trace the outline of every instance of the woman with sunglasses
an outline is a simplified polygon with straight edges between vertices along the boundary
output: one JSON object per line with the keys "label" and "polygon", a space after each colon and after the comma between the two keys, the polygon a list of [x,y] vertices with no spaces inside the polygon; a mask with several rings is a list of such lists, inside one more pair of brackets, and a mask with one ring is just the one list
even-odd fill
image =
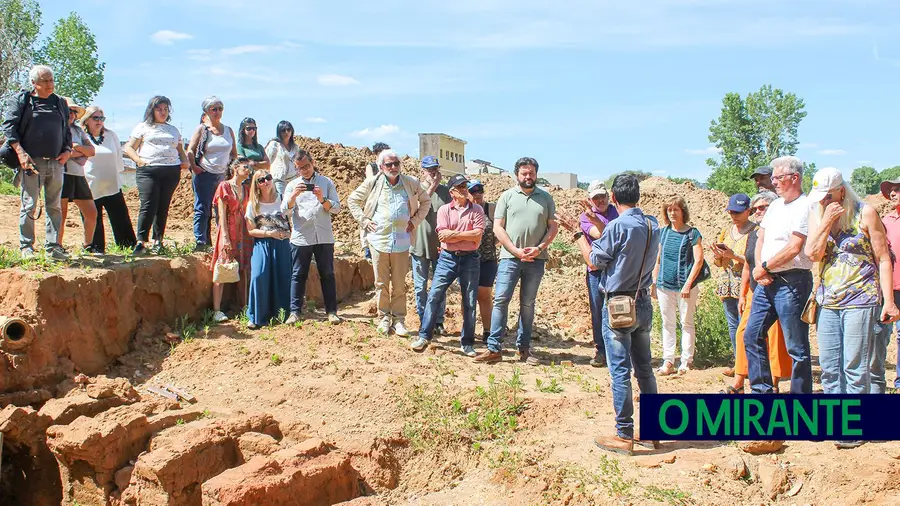
{"label": "woman with sunglasses", "polygon": [[103,210],[106,210],[116,246],[132,248],[136,245],[136,237],[124,196],[122,192],[123,152],[118,136],[104,126],[105,118],[103,110],[96,106],[89,106],[82,121],[82,125],[95,149],[95,155],[88,160],[84,167],[85,174],[96,208],[96,223],[91,244],[91,250],[103,254],[106,246],[105,242],[106,238],[103,223]]}
{"label": "woman with sunglasses", "polygon": [[224,179],[226,171],[231,161],[237,158],[236,138],[232,129],[222,123],[224,108],[223,102],[217,96],[209,96],[202,103],[203,115],[201,123],[195,130],[188,147],[188,158],[193,172],[192,183],[195,197],[194,204],[193,230],[196,242],[196,249],[202,251],[209,247],[210,239],[213,194]]}
{"label": "woman with sunglasses", "polygon": [[[819,345],[819,360],[822,371],[821,381],[825,394],[862,394],[870,392],[871,384],[870,358],[875,352],[875,327],[878,322],[895,322],[900,314],[893,298],[893,270],[885,229],[878,213],[873,207],[862,202],[836,168],[822,168],[815,174],[810,195],[809,234],[805,250],[811,261],[819,263],[820,273],[818,285],[813,289],[818,307],[816,323],[816,334]],[[861,441],[836,441],[837,448],[851,448],[860,445]]]}
{"label": "woman with sunglasses", "polygon": [[482,239],[479,246],[480,271],[477,295],[477,301],[482,323],[482,341],[486,344],[490,333],[493,302],[492,288],[495,282],[498,269],[499,255],[497,239],[493,231],[493,225],[494,213],[496,204],[486,202],[484,196],[484,185],[479,179],[472,179],[468,185],[469,200],[482,207],[486,218]]}
{"label": "woman with sunglasses", "polygon": [[[740,295],[741,279],[745,258],[743,253],[746,249],[746,245],[748,234],[757,227],[750,219],[751,210],[750,205],[750,197],[742,193],[732,195],[726,210],[733,222],[721,230],[711,248],[714,258],[714,264],[722,269],[716,277],[716,294],[722,302],[724,308],[733,350],[736,350],[735,343],[735,336],[740,318],[740,311],[738,305]],[[725,372],[725,376],[733,376],[734,372],[733,368],[728,368]]]}
{"label": "woman with sunglasses", "polygon": [[294,139],[294,129],[291,123],[287,121],[280,121],[276,128],[276,136],[268,142],[265,148],[265,152],[270,162],[270,168],[274,181],[274,185],[279,195],[283,195],[287,184],[298,176],[293,161],[300,149]]}
{"label": "woman with sunglasses", "polygon": [[248,233],[254,240],[250,264],[249,302],[247,306],[248,328],[252,330],[268,324],[281,313],[286,316],[290,307],[292,261],[289,243],[290,226],[287,218],[281,209],[281,199],[274,187],[272,175],[268,171],[260,170],[253,175],[248,203],[245,216]]}
{"label": "woman with sunglasses", "polygon": [[[752,271],[758,264],[755,257],[759,228],[753,227],[747,235],[745,244],[738,304],[740,320],[735,333],[735,352],[734,383],[719,393],[734,394],[743,394],[745,381],[748,376],[748,364],[744,340],[744,334],[752,307],[752,295],[757,283],[751,275]],[[767,335],[769,362],[775,392],[778,392],[779,378],[790,378],[792,368],[792,361],[788,353],[781,325],[777,320],[770,328]],[[749,202],[754,222],[761,222],[770,204],[778,198],[775,193],[765,191],[754,196]]]}
{"label": "woman with sunglasses", "polygon": [[254,119],[248,117],[243,119],[239,127],[240,137],[237,147],[237,155],[248,159],[251,173],[256,170],[269,169],[270,162],[263,146],[259,144],[258,139],[257,126]]}
{"label": "woman with sunglasses", "polygon": [[[213,204],[218,210],[218,221],[216,241],[210,266],[214,270],[216,263],[238,261],[240,276],[237,285],[239,307],[246,307],[246,290],[251,253],[253,244],[244,219],[248,204],[249,187],[244,183],[251,174],[249,159],[240,156],[232,162],[226,172],[226,180],[221,183],[213,197]],[[221,303],[224,287],[221,283],[213,283],[213,299],[214,321],[219,322],[227,321],[228,317],[221,310]]]}

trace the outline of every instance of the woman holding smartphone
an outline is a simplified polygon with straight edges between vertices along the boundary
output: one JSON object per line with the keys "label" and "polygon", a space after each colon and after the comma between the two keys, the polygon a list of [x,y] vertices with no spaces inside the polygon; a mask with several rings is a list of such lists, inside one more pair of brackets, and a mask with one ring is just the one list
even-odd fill
{"label": "woman holding smartphone", "polygon": [[[716,277],[716,295],[721,299],[724,308],[733,350],[736,350],[736,333],[740,319],[739,301],[741,293],[741,279],[745,258],[743,253],[746,249],[748,235],[758,226],[750,220],[750,197],[741,193],[732,196],[726,209],[731,219],[732,223],[723,228],[711,248],[714,258],[714,264],[722,269]],[[734,367],[729,367],[725,372],[725,376],[734,377]]]}

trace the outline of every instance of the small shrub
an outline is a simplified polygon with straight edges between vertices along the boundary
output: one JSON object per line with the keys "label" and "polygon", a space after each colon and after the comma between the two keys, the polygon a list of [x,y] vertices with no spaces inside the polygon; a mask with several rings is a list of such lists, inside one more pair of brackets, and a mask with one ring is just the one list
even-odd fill
{"label": "small shrub", "polygon": [[715,294],[715,283],[711,280],[701,285],[699,301],[695,315],[696,346],[694,360],[697,365],[703,367],[710,367],[728,365],[733,361],[733,351],[727,322],[723,306],[720,299]]}
{"label": "small shrub", "polygon": [[536,386],[538,390],[544,393],[560,393],[563,391],[563,387],[558,382],[557,378],[551,378],[549,382],[545,382],[538,378],[536,381]]}
{"label": "small shrub", "polygon": [[271,355],[270,360],[273,365],[277,366],[281,365],[283,361],[279,354],[276,353]]}

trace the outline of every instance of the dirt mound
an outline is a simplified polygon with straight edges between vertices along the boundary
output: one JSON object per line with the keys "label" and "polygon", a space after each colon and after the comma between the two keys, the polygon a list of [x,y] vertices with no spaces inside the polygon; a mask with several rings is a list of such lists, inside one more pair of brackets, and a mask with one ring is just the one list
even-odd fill
{"label": "dirt mound", "polygon": [[883,216],[890,212],[893,207],[890,200],[886,199],[882,194],[879,193],[874,195],[870,195],[864,198],[864,202],[874,207],[878,211],[879,215]]}

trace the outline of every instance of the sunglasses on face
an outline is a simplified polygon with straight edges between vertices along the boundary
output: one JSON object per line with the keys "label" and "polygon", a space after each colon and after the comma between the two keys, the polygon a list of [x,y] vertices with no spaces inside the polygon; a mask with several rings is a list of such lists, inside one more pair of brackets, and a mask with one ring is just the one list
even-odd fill
{"label": "sunglasses on face", "polygon": [[222,112],[224,109],[224,107],[220,106],[214,106],[216,107],[212,107],[208,110],[211,112]]}
{"label": "sunglasses on face", "polygon": [[767,210],[769,206],[767,205],[763,205],[761,206],[757,206],[753,208],[753,211],[756,213],[762,212]]}
{"label": "sunglasses on face", "polygon": [[245,130],[250,131],[257,131],[257,127],[253,126],[254,127],[247,126],[249,127],[245,127]]}
{"label": "sunglasses on face", "polygon": [[106,120],[105,116],[91,116],[90,119],[95,121],[102,122]]}
{"label": "sunglasses on face", "polygon": [[383,165],[387,168],[389,168],[400,167],[401,163],[399,161],[397,162],[385,162]]}
{"label": "sunglasses on face", "polygon": [[273,180],[272,174],[268,174],[265,176],[260,177],[256,180],[258,184],[262,184]]}

